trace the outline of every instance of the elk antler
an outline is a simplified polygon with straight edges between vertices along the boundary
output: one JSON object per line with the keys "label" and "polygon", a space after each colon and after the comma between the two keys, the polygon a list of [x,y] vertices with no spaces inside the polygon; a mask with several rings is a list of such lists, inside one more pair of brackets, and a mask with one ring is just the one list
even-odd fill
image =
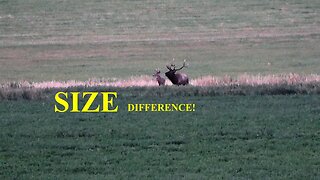
{"label": "elk antler", "polygon": [[179,70],[184,69],[182,68],[187,67],[186,62],[186,60],[184,60],[182,67],[181,67],[177,69],[174,69],[178,71]]}
{"label": "elk antler", "polygon": [[175,70],[175,64],[174,63],[175,59],[173,57],[172,62],[169,67],[169,65],[167,65],[165,66],[169,69],[167,70],[173,71],[171,70]]}

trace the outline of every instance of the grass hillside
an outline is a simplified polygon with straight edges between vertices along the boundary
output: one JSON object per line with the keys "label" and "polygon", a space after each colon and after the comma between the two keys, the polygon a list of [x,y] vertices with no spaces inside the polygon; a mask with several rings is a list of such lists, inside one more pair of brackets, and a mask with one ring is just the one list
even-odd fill
{"label": "grass hillside", "polygon": [[298,1],[277,1],[266,2],[255,0],[233,1],[184,1],[172,0],[155,2],[151,1],[105,1],[95,0],[90,2],[82,0],[75,1],[21,0],[10,1],[2,0],[0,4],[0,72],[1,82],[24,80],[36,81],[55,80],[87,80],[91,78],[127,78],[132,76],[151,75],[156,67],[165,72],[165,65],[175,58],[178,66],[186,58],[191,66],[186,71],[193,78],[205,75],[236,75],[246,72],[251,74],[298,73],[319,73],[320,39],[320,2],[316,0]]}

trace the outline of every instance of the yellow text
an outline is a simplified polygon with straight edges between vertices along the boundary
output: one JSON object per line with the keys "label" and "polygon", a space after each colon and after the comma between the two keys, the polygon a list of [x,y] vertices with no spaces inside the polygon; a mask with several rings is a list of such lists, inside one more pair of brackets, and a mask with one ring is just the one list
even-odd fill
{"label": "yellow text", "polygon": [[[86,113],[108,112],[117,112],[118,110],[118,106],[114,106],[114,98],[117,98],[117,92],[57,92],[55,96],[55,99],[56,103],[54,106],[54,111],[57,112],[68,112],[70,108],[70,112],[75,113],[83,112]],[[85,102],[82,108],[79,108],[79,99],[84,100]],[[71,97],[71,103],[67,100]],[[100,101],[98,100],[100,99],[98,95],[102,97]],[[69,103],[71,105],[71,109],[69,105]]]}
{"label": "yellow text", "polygon": [[128,104],[128,112],[170,112],[174,111],[185,112],[190,112],[195,111],[195,109],[196,105],[194,104]]}

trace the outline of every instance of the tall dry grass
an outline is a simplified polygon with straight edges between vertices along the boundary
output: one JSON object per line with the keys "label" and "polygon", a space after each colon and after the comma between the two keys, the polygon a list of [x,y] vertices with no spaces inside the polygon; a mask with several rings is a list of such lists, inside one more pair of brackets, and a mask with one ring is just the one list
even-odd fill
{"label": "tall dry grass", "polygon": [[320,75],[314,74],[307,75],[303,75],[292,73],[288,73],[290,74],[282,74],[260,75],[254,75],[244,74],[240,75],[237,77],[233,78],[230,76],[219,77],[213,76],[206,76],[195,79],[190,82],[194,86],[219,86],[240,85],[248,85],[252,86],[261,85],[275,85],[284,84],[291,85],[298,84],[319,83],[320,81]]}
{"label": "tall dry grass", "polygon": [[[248,85],[252,86],[261,85],[272,85],[285,84],[292,85],[297,84],[320,83],[320,75],[315,74],[305,75],[291,73],[289,74],[282,74],[260,75],[255,75],[243,74],[236,77],[232,77],[227,75],[222,77],[216,76],[205,76],[193,79],[191,79],[190,84],[193,86],[207,87],[210,86],[219,86],[242,85]],[[126,79],[115,79],[111,80],[103,79],[90,79],[86,81],[78,81],[74,80],[64,81],[55,81],[33,82],[22,81],[20,82],[10,82],[1,84],[1,88],[34,88],[39,89],[56,88],[83,87],[100,87],[98,86],[107,87],[146,87],[159,86],[154,77],[149,76],[145,76],[133,77]],[[166,78],[166,85],[172,85],[172,83]]]}
{"label": "tall dry grass", "polygon": [[[73,88],[80,88],[109,87],[120,88],[141,87],[143,91],[144,87],[149,87],[156,91],[160,89],[158,93],[168,94],[168,92],[163,92],[172,90],[180,92],[175,94],[198,95],[226,95],[231,94],[236,95],[265,94],[306,94],[310,93],[315,94],[320,94],[320,75],[315,74],[305,75],[291,73],[289,74],[257,75],[242,74],[236,77],[226,76],[221,77],[215,76],[206,76],[197,78],[190,81],[191,86],[187,88],[157,88],[158,84],[154,78],[150,76],[146,76],[132,77],[128,79],[114,79],[110,80],[102,79],[92,79],[85,81],[78,81],[74,80],[66,81],[56,81],[34,82],[23,81],[19,82],[10,82],[1,84],[0,89],[0,100],[16,100],[21,98],[29,100],[46,98],[48,93],[55,89],[65,89],[69,90]],[[167,79],[166,81],[167,87],[172,86],[172,83]]]}

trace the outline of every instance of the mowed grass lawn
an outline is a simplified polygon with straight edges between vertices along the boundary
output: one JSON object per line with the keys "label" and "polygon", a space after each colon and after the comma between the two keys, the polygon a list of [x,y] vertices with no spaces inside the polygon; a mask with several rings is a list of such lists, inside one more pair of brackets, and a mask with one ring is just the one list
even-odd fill
{"label": "mowed grass lawn", "polygon": [[[12,178],[24,179],[29,178],[74,178],[78,179],[107,178],[156,178],[175,179],[179,178],[196,179],[202,178],[271,179],[320,179],[320,134],[320,103],[318,95],[262,96],[200,96],[195,95],[170,97],[165,95],[161,97],[127,94],[123,93],[114,101],[119,107],[119,113],[54,113],[53,93],[48,100],[34,101],[21,100],[0,102],[0,175],[1,179]],[[152,103],[196,103],[196,112],[127,112],[127,103]]]}

